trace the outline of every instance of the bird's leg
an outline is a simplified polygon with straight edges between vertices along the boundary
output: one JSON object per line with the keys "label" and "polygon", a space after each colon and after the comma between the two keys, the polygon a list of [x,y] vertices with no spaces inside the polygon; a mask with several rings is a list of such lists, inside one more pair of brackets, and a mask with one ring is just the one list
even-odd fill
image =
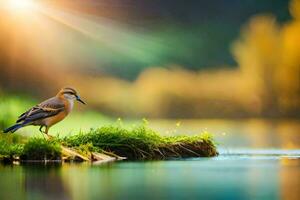
{"label": "bird's leg", "polygon": [[45,139],[46,139],[44,135],[44,133],[42,129],[44,126],[43,124],[42,126],[40,126],[39,130],[42,134],[44,138]]}
{"label": "bird's leg", "polygon": [[45,126],[41,125],[43,126],[40,126],[39,130],[42,134],[43,133],[42,128]]}
{"label": "bird's leg", "polygon": [[53,137],[49,135],[48,134],[49,127],[47,126],[46,125],[45,132],[43,132],[47,135],[48,139],[52,139]]}
{"label": "bird's leg", "polygon": [[45,132],[43,132],[47,135],[48,135],[48,131],[49,129],[46,125]]}

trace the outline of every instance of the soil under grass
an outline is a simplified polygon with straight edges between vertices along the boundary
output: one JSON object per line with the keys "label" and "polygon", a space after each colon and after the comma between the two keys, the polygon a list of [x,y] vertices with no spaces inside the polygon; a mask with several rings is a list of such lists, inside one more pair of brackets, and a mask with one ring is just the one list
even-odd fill
{"label": "soil under grass", "polygon": [[204,133],[192,136],[161,136],[156,132],[145,126],[141,126],[130,129],[126,129],[119,126],[107,126],[96,129],[92,129],[86,133],[81,133],[74,135],[61,138],[53,138],[50,140],[46,140],[43,138],[33,138],[25,139],[19,136],[13,135],[6,135],[2,134],[0,138],[0,159],[8,161],[18,160],[22,161],[35,160],[63,160],[62,146],[73,150],[83,156],[88,156],[92,155],[92,152],[99,153],[104,153],[111,156],[118,156],[125,157],[129,160],[151,160],[194,157],[210,157],[218,155],[213,139],[210,134]]}

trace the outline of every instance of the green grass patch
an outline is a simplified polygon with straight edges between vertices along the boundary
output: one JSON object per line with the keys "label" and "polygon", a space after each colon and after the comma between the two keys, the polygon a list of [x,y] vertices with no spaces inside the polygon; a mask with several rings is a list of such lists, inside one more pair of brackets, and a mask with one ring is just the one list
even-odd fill
{"label": "green grass patch", "polygon": [[4,158],[14,160],[17,156],[21,160],[36,160],[40,161],[51,160],[61,160],[62,150],[61,145],[69,147],[75,150],[82,155],[88,157],[91,152],[108,152],[119,156],[126,157],[130,160],[151,160],[177,158],[198,157],[207,157],[216,156],[218,153],[212,137],[209,133],[203,133],[192,136],[162,136],[150,128],[146,125],[130,128],[125,128],[119,124],[114,126],[106,126],[77,134],[49,140],[42,138],[26,138],[13,134],[1,134],[0,139],[0,158]]}
{"label": "green grass patch", "polygon": [[21,136],[17,135],[12,135],[3,134],[0,138],[0,159],[13,159],[13,157],[17,157],[21,155],[22,154],[24,145],[23,145]]}
{"label": "green grass patch", "polygon": [[60,160],[61,150],[60,143],[56,140],[52,140],[50,141],[43,138],[26,138],[16,134],[1,134],[0,139],[0,160],[11,161],[16,160],[18,157],[22,160]]}
{"label": "green grass patch", "polygon": [[107,126],[96,129],[92,129],[88,132],[63,138],[61,142],[70,147],[79,147],[82,145],[88,144],[93,148],[101,152],[101,150],[110,151],[120,156],[126,157],[130,160],[142,160],[165,159],[174,158],[197,157],[208,157],[217,155],[216,147],[210,134],[204,133],[193,136],[166,136],[168,137],[161,136],[156,132],[146,126],[141,126],[129,129],[123,128],[119,126]]}
{"label": "green grass patch", "polygon": [[46,140],[43,138],[30,138],[24,145],[23,150],[20,156],[21,160],[60,160],[61,158],[61,147],[60,143],[55,140]]}

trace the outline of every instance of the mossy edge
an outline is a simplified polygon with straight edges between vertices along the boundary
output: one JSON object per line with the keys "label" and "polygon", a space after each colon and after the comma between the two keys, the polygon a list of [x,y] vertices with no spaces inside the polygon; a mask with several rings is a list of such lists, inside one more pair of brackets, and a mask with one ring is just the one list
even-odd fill
{"label": "mossy edge", "polygon": [[91,156],[93,152],[102,153],[112,156],[114,155],[127,158],[129,160],[162,160],[176,158],[203,157],[210,157],[219,155],[218,154],[212,135],[206,132],[197,135],[189,136],[161,136],[156,132],[146,126],[139,126],[134,128],[128,129],[118,126],[106,126],[96,129],[92,129],[87,132],[61,138],[53,138],[50,140],[46,140],[43,138],[30,138],[26,139],[20,136],[16,136],[12,135],[8,136],[3,134],[0,138],[0,160],[15,160],[26,161],[30,160],[34,161],[53,160],[58,160],[62,161],[63,157],[61,145],[71,149],[84,156]]}

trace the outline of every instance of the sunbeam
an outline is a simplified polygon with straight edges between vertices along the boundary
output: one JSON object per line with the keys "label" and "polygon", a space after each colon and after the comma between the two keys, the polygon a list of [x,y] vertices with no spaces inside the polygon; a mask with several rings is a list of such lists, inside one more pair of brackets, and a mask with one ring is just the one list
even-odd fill
{"label": "sunbeam", "polygon": [[41,58],[51,58],[51,60],[47,59],[43,62],[51,63],[55,63],[55,65],[73,68],[87,67],[101,69],[102,65],[108,68],[122,64],[123,61],[139,63],[143,65],[148,65],[155,62],[163,56],[165,52],[174,47],[165,44],[159,37],[136,30],[133,26],[93,14],[88,14],[72,10],[57,4],[52,4],[47,1],[41,2],[30,0],[14,0],[5,6],[9,14],[14,17],[10,19],[10,24],[14,33],[18,37],[16,46],[25,46],[31,50],[30,53],[34,55],[34,59],[39,60],[44,60]]}
{"label": "sunbeam", "polygon": [[[82,34],[102,46],[129,58],[135,60],[142,62],[150,62],[155,59],[159,56],[160,50],[166,48],[158,39],[137,32],[129,29],[132,28],[126,25],[101,17],[96,17],[94,16],[81,14],[77,12],[75,14],[70,12],[60,10],[47,7],[44,7],[41,11],[43,14],[56,21]],[[155,51],[151,51],[150,49],[155,49]]]}

